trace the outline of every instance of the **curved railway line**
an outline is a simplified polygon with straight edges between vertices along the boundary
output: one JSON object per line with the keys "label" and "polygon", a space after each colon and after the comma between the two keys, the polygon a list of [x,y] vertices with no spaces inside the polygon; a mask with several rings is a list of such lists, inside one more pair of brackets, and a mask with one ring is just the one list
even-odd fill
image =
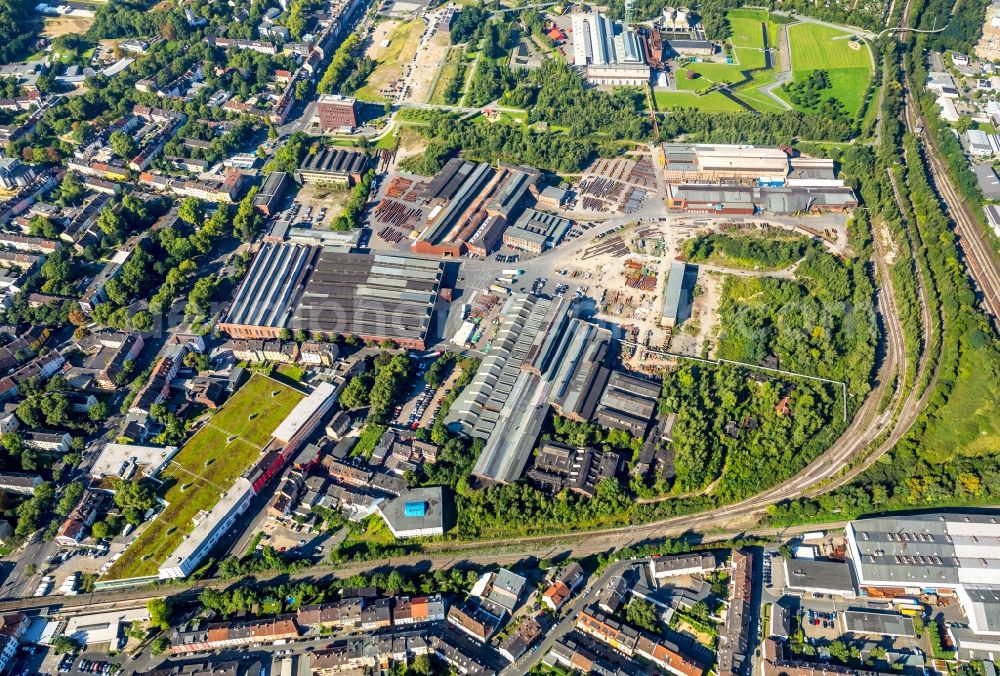
{"label": "curved railway line", "polygon": [[[798,529],[755,528],[733,531],[734,524],[745,522],[778,501],[821,494],[847,484],[893,447],[903,437],[924,408],[933,388],[904,390],[908,358],[885,245],[874,236],[875,290],[884,343],[874,385],[843,434],[823,453],[794,476],[746,500],[699,513],[671,517],[648,523],[580,532],[526,536],[494,541],[428,543],[421,552],[410,556],[351,563],[341,566],[319,565],[296,574],[260,575],[254,580],[298,580],[368,571],[386,565],[417,565],[436,569],[459,563],[504,563],[530,555],[546,557],[560,551],[580,556],[625,547],[638,542],[692,532],[713,533],[720,539],[723,533],[785,534]],[[1000,318],[1000,279],[993,250],[983,241],[976,217],[956,193],[929,139],[925,139],[931,151],[925,154],[937,188],[952,215],[969,270],[979,288],[984,305],[995,320]],[[0,601],[0,612],[23,610],[94,608],[141,604],[174,591],[181,597],[193,597],[206,588],[226,588],[234,580],[208,579],[177,587],[140,587],[69,597],[54,602],[33,598]],[[921,353],[913,370],[913,382],[918,382],[928,368],[935,368],[930,383],[937,374],[930,347],[934,333],[944,328],[935,323],[925,279],[917,265],[917,281],[922,329]],[[915,132],[920,119],[910,95],[905,100],[906,127]],[[905,244],[914,253],[918,245],[907,235]],[[909,14],[909,1],[904,16]]]}

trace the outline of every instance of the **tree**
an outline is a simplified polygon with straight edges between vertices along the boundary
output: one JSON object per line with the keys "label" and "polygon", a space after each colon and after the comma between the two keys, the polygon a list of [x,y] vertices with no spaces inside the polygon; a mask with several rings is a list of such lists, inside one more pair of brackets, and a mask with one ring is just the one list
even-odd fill
{"label": "tree", "polygon": [[425,654],[422,654],[415,657],[410,667],[410,672],[416,676],[430,676],[433,672],[433,665],[429,656]]}
{"label": "tree", "polygon": [[830,655],[834,659],[844,664],[848,664],[851,658],[850,652],[844,642],[840,640],[834,640],[829,646]]}
{"label": "tree", "polygon": [[103,401],[99,401],[87,411],[89,419],[93,422],[100,422],[106,419],[110,413],[110,409],[107,403]]}
{"label": "tree", "polygon": [[188,305],[185,309],[185,314],[192,316],[203,316],[208,314],[211,309],[211,302],[218,285],[218,279],[207,275],[196,280],[188,296]]}
{"label": "tree", "polygon": [[84,486],[82,482],[73,482],[66,487],[62,496],[55,510],[58,515],[65,517],[70,513],[80,500],[84,491]]}
{"label": "tree", "polygon": [[130,524],[137,525],[141,523],[143,513],[159,504],[151,486],[144,482],[137,483],[129,481],[119,480],[115,486],[114,502],[121,508],[123,516]]}
{"label": "tree", "polygon": [[169,597],[158,597],[147,602],[147,608],[150,614],[150,622],[151,626],[157,627],[163,631],[170,629],[171,607]]}
{"label": "tree", "polygon": [[178,217],[182,220],[192,225],[200,226],[204,220],[205,216],[205,210],[203,202],[199,199],[195,197],[187,197],[182,202],[178,209]]}
{"label": "tree", "polygon": [[165,634],[161,634],[152,640],[150,644],[150,650],[152,655],[157,656],[162,655],[170,646],[170,639]]}
{"label": "tree", "polygon": [[131,160],[136,155],[136,145],[134,139],[130,136],[120,131],[114,131],[109,138],[109,144],[116,155],[127,162]]}
{"label": "tree", "polygon": [[66,636],[59,636],[52,641],[51,646],[56,655],[60,655],[68,653],[75,653],[81,648],[80,643],[74,638]]}
{"label": "tree", "polygon": [[341,393],[339,401],[342,407],[348,409],[359,408],[367,405],[369,400],[369,392],[373,379],[370,373],[362,373],[354,376]]}
{"label": "tree", "polygon": [[233,219],[233,226],[234,234],[244,242],[250,242],[255,238],[263,225],[264,219],[262,215],[254,206],[254,200],[259,189],[255,186],[251,188],[238,205],[236,214]]}
{"label": "tree", "polygon": [[635,597],[626,608],[626,621],[630,624],[654,633],[660,633],[662,629],[659,618],[653,605],[647,601]]}

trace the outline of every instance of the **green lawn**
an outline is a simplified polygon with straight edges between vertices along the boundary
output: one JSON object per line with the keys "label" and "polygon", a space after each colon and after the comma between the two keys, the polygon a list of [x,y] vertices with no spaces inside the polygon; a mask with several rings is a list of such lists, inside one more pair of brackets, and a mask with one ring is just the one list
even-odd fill
{"label": "green lawn", "polygon": [[871,58],[866,45],[862,44],[860,49],[852,49],[848,37],[852,33],[840,29],[808,23],[802,23],[788,27],[793,70],[806,70],[852,68],[871,70]]}
{"label": "green lawn", "polygon": [[683,68],[679,68],[676,77],[678,87],[682,87],[682,80],[686,80],[686,70],[696,72],[700,77],[696,79],[695,83],[707,83],[690,87],[696,89],[702,89],[717,83],[737,83],[747,79],[739,65],[721,63],[700,62],[686,64]]}
{"label": "green lawn", "polygon": [[713,92],[703,95],[691,93],[667,91],[654,91],[654,97],[658,110],[667,110],[673,108],[694,108],[711,112],[737,112],[745,110],[735,102],[718,92]]}
{"label": "green lawn", "polygon": [[754,69],[764,67],[766,63],[764,51],[764,23],[760,20],[749,18],[737,18],[730,15],[728,20],[732,31],[730,40],[733,46],[736,60],[742,69]]}
{"label": "green lawn", "polygon": [[762,71],[754,74],[755,76],[750,84],[738,90],[736,93],[740,98],[761,112],[782,112],[787,110],[761,90],[761,88],[768,85],[774,81],[776,75],[771,71]]}
{"label": "green lawn", "polygon": [[825,26],[803,23],[788,27],[793,75],[794,80],[799,81],[815,70],[826,70],[829,74],[831,87],[823,93],[824,97],[832,96],[841,101],[852,116],[857,114],[864,100],[872,72],[872,64],[868,44],[860,43],[859,49],[852,49],[849,32]]}
{"label": "green lawn", "polygon": [[304,396],[301,392],[257,373],[197,432],[185,443],[162,474],[161,498],[168,504],[107,572],[105,580],[123,579],[156,575],[159,567],[193,528],[193,519],[200,511],[212,509],[219,498],[259,455],[274,430]]}

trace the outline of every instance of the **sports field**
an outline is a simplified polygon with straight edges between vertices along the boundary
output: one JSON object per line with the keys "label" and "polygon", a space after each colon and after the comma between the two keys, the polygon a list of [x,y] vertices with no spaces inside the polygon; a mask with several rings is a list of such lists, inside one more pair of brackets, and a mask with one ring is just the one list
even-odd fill
{"label": "sports field", "polygon": [[816,70],[826,70],[829,74],[831,87],[823,92],[823,97],[832,96],[841,101],[850,115],[856,115],[864,99],[872,75],[872,61],[868,45],[863,42],[856,43],[852,48],[851,33],[835,28],[807,23],[802,23],[788,27],[788,33],[793,79],[798,82]]}
{"label": "sports field", "polygon": [[187,441],[160,476],[164,482],[159,496],[168,504],[114,564],[103,579],[112,580],[156,575],[159,567],[193,528],[193,518],[201,511],[211,509],[226,490],[257,459],[272,433],[303,397],[303,393],[260,374],[254,376]]}

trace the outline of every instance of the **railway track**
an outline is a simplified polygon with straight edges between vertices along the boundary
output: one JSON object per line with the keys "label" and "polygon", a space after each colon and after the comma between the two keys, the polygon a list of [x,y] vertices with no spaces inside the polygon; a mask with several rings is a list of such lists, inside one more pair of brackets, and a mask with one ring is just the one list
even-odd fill
{"label": "railway track", "polygon": [[[851,461],[858,458],[875,458],[890,449],[908,428],[915,414],[916,402],[903,403],[900,416],[894,415],[895,405],[882,409],[881,404],[889,394],[896,403],[902,396],[899,375],[905,365],[904,337],[885,261],[877,261],[879,272],[876,282],[877,301],[885,330],[885,351],[876,376],[876,385],[869,393],[846,430],[827,450],[796,475],[765,491],[742,501],[697,514],[676,516],[645,524],[623,526],[592,531],[530,536],[494,541],[428,543],[422,552],[413,556],[354,563],[336,568],[329,565],[315,566],[308,571],[289,575],[260,575],[253,579],[260,582],[279,576],[283,581],[315,578],[333,574],[340,576],[372,570],[384,565],[407,565],[411,563],[439,568],[462,562],[502,563],[519,559],[527,555],[550,556],[556,552],[571,552],[577,556],[613,550],[646,540],[677,536],[688,532],[715,533],[754,518],[776,502],[828,491],[856,475],[860,470]],[[181,587],[137,588],[67,597],[54,603],[34,598],[0,601],[0,611],[87,608],[114,608],[121,603],[140,604],[175,591],[181,597],[194,597],[206,588],[224,588],[236,582],[232,580],[209,579]],[[738,533],[763,532],[752,528]]]}
{"label": "railway track", "polygon": [[919,130],[928,128],[926,121],[918,110],[909,89],[913,86],[910,73],[904,71],[907,89],[904,95],[904,105],[906,125],[908,130],[922,140],[928,151],[923,154],[934,185],[947,210],[947,214],[951,219],[969,274],[979,291],[983,307],[991,317],[995,328],[1000,324],[1000,264],[992,248],[985,240],[988,236],[980,225],[970,206],[954,187],[946,166],[941,159],[934,138],[929,134],[920,134]]}

